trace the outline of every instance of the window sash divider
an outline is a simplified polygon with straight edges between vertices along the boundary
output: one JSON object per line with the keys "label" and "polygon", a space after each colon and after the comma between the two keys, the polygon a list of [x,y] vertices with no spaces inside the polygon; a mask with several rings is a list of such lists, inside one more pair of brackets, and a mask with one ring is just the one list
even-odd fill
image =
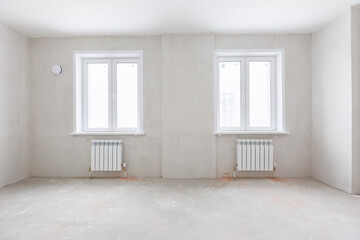
{"label": "window sash divider", "polygon": [[116,131],[117,125],[117,80],[116,82],[117,77],[116,64],[116,60],[112,59],[111,63],[112,71],[112,92],[110,98],[111,98],[112,106],[112,112],[111,110],[112,114],[113,112],[111,120],[112,124],[112,131]]}

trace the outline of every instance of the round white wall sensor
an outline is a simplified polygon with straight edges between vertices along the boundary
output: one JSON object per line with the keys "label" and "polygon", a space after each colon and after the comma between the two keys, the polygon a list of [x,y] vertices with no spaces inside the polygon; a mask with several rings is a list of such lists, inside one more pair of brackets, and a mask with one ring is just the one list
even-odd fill
{"label": "round white wall sensor", "polygon": [[51,69],[54,74],[59,75],[62,71],[62,70],[61,66],[57,65],[53,65]]}

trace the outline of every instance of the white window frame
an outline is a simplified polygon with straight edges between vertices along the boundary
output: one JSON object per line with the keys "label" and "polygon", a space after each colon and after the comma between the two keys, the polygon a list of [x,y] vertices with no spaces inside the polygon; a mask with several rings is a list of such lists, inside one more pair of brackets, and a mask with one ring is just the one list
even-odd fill
{"label": "white window frame", "polygon": [[246,88],[246,95],[245,93],[246,98],[245,103],[246,101],[246,130],[249,131],[275,131],[276,129],[276,92],[275,88],[276,82],[275,75],[276,77],[276,58],[274,57],[246,57],[246,70],[250,71],[249,70],[249,63],[252,62],[270,62],[270,69],[271,67],[270,74],[270,108],[271,106],[270,115],[270,120],[271,122],[270,127],[251,127],[250,124],[250,103],[249,99],[250,93],[249,89],[250,85],[249,83],[250,77],[247,71],[246,74],[245,82]]}
{"label": "white window frame", "polygon": [[[133,51],[93,51],[89,52],[77,51],[74,52],[74,114],[74,132],[70,133],[73,135],[144,135],[143,120],[143,59],[141,50],[135,50]],[[109,71],[108,77],[109,85],[109,117],[108,115],[109,124],[109,128],[88,128],[88,116],[87,112],[88,108],[87,87],[87,63],[107,63]],[[117,78],[116,63],[136,63],[138,68],[137,83],[138,111],[137,128],[117,128],[117,95],[116,90]]]}
{"label": "white window frame", "polygon": [[[214,133],[219,135],[224,134],[290,134],[286,131],[285,120],[285,53],[283,49],[275,50],[215,50],[214,55]],[[249,63],[255,61],[267,61],[271,62],[271,112],[271,127],[250,127],[249,122],[249,76],[248,71],[249,67]],[[220,101],[219,88],[220,84],[219,67],[220,62],[227,62],[240,62],[241,70],[241,107],[240,111],[241,115],[241,128],[220,128]]]}
{"label": "white window frame", "polygon": [[[111,60],[109,59],[83,59],[82,63],[83,73],[83,100],[82,98],[83,104],[83,117],[82,115],[83,121],[83,131],[86,132],[107,132],[111,131],[113,122],[110,120],[112,115],[111,106],[112,101],[111,100],[111,94],[112,96],[111,87],[112,89],[111,82],[112,84],[111,77]],[[109,127],[107,128],[89,128],[88,125],[88,71],[88,66],[89,62],[91,64],[100,63],[98,64],[104,63],[108,64],[108,87],[109,85],[108,92],[108,107],[109,105],[108,114],[108,120]]]}
{"label": "white window frame", "polygon": [[217,89],[214,96],[217,101],[216,102],[216,109],[219,114],[216,114],[216,129],[220,132],[225,132],[223,133],[230,132],[245,131],[246,127],[243,123],[245,123],[245,114],[242,114],[246,112],[245,95],[245,91],[246,87],[245,85],[245,81],[241,81],[240,84],[241,93],[240,94],[241,101],[240,102],[240,127],[231,127],[223,128],[225,127],[220,127],[220,104],[219,97],[220,97],[219,93],[220,87],[219,74],[220,74],[219,70],[219,66],[220,62],[240,62],[240,77],[241,79],[245,79],[245,69],[246,61],[245,57],[218,57],[216,63],[215,68],[217,68],[217,75],[216,75],[218,79],[215,83],[215,89]]}

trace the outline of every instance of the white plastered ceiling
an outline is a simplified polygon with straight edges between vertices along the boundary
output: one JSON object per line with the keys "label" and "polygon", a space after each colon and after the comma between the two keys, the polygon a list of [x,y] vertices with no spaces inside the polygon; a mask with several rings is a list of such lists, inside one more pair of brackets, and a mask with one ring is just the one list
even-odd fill
{"label": "white plastered ceiling", "polygon": [[211,32],[220,34],[271,33],[309,33],[315,31],[341,13],[345,11],[352,5],[360,3],[360,0],[250,0],[119,0],[64,0],[60,1],[48,0],[14,0],[8,1],[0,0],[0,22],[12,27],[27,36],[34,37],[94,36],[103,35],[155,35],[165,33],[206,33]]}

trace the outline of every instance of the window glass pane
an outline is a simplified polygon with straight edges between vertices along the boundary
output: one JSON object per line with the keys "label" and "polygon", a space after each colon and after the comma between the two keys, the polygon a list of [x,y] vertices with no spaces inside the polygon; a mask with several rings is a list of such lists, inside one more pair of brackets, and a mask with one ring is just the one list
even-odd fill
{"label": "window glass pane", "polygon": [[219,62],[219,74],[220,76],[219,87],[220,121],[220,128],[238,128],[241,126],[240,111],[241,94],[240,83],[240,62]]}
{"label": "window glass pane", "polygon": [[108,92],[109,88],[108,73],[108,63],[90,63],[86,66],[88,66],[88,119],[88,128],[109,128],[108,110],[109,112],[108,101]]}
{"label": "window glass pane", "polygon": [[117,128],[137,128],[138,124],[138,94],[137,89],[138,67],[137,63],[118,63],[117,66]]}
{"label": "window glass pane", "polygon": [[250,127],[259,127],[263,128],[267,127],[271,127],[271,81],[270,62],[266,61],[259,61],[254,62],[250,62],[249,65],[249,123]]}

